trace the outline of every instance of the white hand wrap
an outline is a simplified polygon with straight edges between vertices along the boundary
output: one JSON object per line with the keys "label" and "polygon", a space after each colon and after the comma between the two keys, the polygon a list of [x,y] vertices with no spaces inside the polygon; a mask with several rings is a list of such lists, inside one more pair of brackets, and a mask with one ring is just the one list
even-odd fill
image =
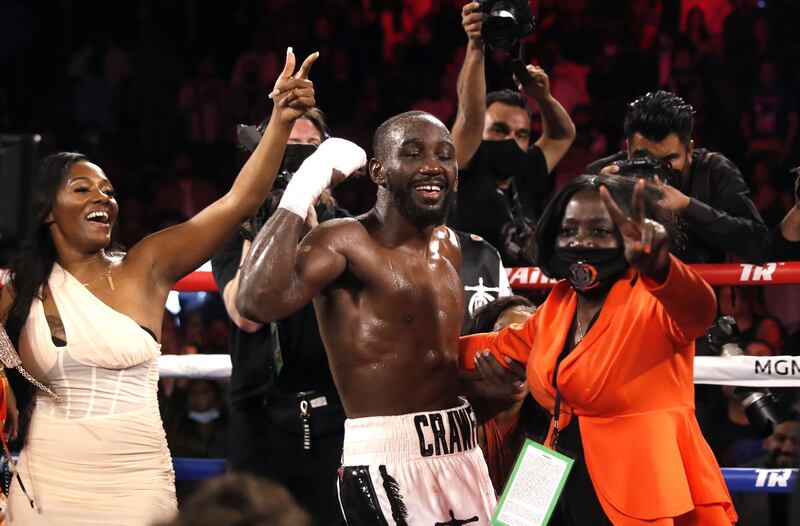
{"label": "white hand wrap", "polygon": [[309,207],[314,205],[324,190],[330,186],[333,173],[336,170],[348,176],[366,164],[366,153],[361,147],[349,141],[338,138],[330,138],[322,143],[313,154],[306,159],[301,165],[290,181],[282,197],[279,207],[286,209],[305,220]]}

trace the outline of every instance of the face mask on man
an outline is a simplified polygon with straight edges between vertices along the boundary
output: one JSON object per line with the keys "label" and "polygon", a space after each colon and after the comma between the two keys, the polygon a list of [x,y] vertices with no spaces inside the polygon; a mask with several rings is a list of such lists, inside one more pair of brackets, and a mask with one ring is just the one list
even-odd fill
{"label": "face mask on man", "polygon": [[204,424],[212,422],[220,417],[220,411],[216,409],[212,409],[207,411],[188,411],[188,418],[195,422]]}
{"label": "face mask on man", "polygon": [[499,141],[482,141],[482,146],[488,160],[488,166],[491,176],[497,180],[504,180],[509,178],[516,174],[524,174],[526,165],[527,158],[526,153],[522,150],[514,139],[508,139]]}
{"label": "face mask on man", "polygon": [[607,292],[622,274],[628,269],[629,265],[625,257],[623,248],[563,248],[557,247],[554,251],[549,265],[556,270],[561,278],[567,279],[577,293],[586,296],[595,296]]}

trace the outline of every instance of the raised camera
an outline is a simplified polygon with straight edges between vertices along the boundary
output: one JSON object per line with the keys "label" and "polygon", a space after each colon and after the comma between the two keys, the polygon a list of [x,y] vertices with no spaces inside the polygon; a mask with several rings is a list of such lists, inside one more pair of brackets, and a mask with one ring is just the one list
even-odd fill
{"label": "raised camera", "polygon": [[479,6],[477,10],[486,14],[482,27],[481,34],[483,40],[492,50],[509,50],[520,39],[534,33],[535,23],[529,0],[477,0]]}

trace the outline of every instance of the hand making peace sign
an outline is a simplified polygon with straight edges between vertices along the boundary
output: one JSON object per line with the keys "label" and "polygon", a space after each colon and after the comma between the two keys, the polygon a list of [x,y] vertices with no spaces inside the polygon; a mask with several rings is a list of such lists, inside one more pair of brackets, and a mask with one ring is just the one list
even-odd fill
{"label": "hand making peace sign", "polygon": [[313,83],[308,78],[310,68],[319,56],[318,52],[313,53],[306,58],[297,72],[293,74],[297,62],[291,46],[287,50],[285,66],[278,78],[272,92],[268,95],[275,103],[273,111],[274,115],[283,122],[292,122],[301,116],[309,109],[315,105]]}
{"label": "hand making peace sign", "polygon": [[605,186],[600,186],[600,196],[614,223],[623,238],[625,256],[631,267],[661,283],[666,279],[669,266],[669,240],[666,229],[662,224],[645,217],[645,206],[644,201],[645,181],[641,179],[636,182],[633,194],[631,208],[631,217],[627,217],[618,206]]}

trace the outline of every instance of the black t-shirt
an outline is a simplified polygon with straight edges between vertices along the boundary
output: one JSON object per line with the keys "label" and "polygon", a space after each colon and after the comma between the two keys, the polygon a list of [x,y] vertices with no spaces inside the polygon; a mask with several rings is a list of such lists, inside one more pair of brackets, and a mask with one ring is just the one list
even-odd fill
{"label": "black t-shirt", "polygon": [[800,261],[800,242],[790,241],[784,237],[780,230],[780,224],[772,231],[772,246],[769,261]]}
{"label": "black t-shirt", "polygon": [[462,264],[460,272],[461,281],[465,291],[465,303],[464,324],[468,323],[475,311],[479,308],[503,296],[511,295],[512,291],[498,251],[479,236],[457,231],[456,232],[462,256]]}
{"label": "black t-shirt", "polygon": [[[320,335],[313,306],[309,304],[298,311],[275,323],[276,330],[269,323],[254,333],[247,333],[231,323],[229,346],[232,364],[231,385],[231,404],[238,403],[249,397],[264,395],[273,387],[287,393],[311,390],[322,391],[335,397],[335,388]],[[236,274],[239,265],[243,241],[238,233],[233,235],[211,261],[213,275],[220,293]],[[318,222],[338,217],[349,217],[348,213],[339,207],[317,206]]]}
{"label": "black t-shirt", "polygon": [[[455,211],[448,222],[454,229],[479,235],[500,251],[505,264],[509,264],[503,250],[501,231],[504,225],[509,222],[512,209],[512,200],[496,183],[489,170],[489,160],[483,142],[466,167],[459,169],[459,184]],[[526,171],[513,175],[512,184],[519,198],[521,213],[533,223],[538,219],[550,194],[551,188],[545,157],[538,146],[532,145],[526,153]]]}

